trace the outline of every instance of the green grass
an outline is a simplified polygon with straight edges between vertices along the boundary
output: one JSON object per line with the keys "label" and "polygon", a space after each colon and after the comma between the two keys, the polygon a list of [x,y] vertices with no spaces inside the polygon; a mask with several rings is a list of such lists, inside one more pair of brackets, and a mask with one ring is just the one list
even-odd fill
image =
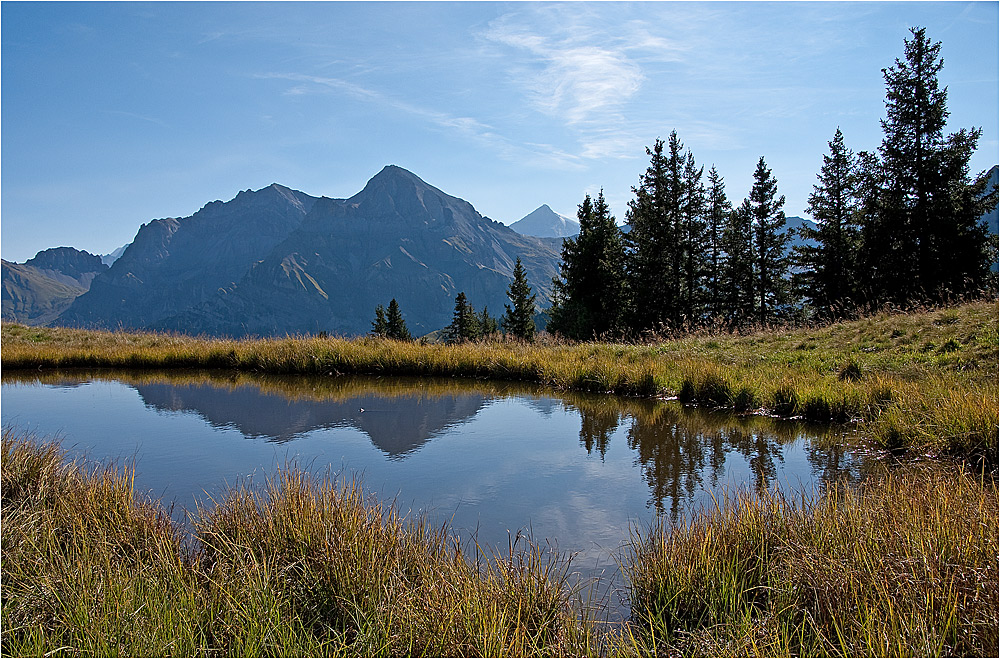
{"label": "green grass", "polygon": [[149,333],[98,332],[60,328],[33,328],[9,324],[2,325],[2,364],[5,369],[98,368],[154,369],[205,368],[257,373],[335,376],[343,374],[483,378],[536,383],[564,390],[613,393],[630,396],[678,396],[685,402],[746,412],[772,413],[820,422],[856,420],[862,422],[866,436],[886,449],[970,457],[987,465],[997,465],[998,350],[998,310],[995,300],[905,314],[883,313],[869,318],[810,329],[764,331],[746,335],[698,335],[633,344],[584,343],[579,344],[492,342],[451,345],[426,345],[369,338],[346,340],[305,336],[235,341]]}
{"label": "green grass", "polygon": [[837,486],[828,492],[790,500],[778,494],[741,492],[718,501],[715,507],[676,527],[657,525],[633,536],[624,567],[632,588],[635,646],[639,654],[706,656],[997,656],[998,630],[998,503],[995,483],[985,484],[962,472],[942,472],[924,467],[875,476],[857,490]]}

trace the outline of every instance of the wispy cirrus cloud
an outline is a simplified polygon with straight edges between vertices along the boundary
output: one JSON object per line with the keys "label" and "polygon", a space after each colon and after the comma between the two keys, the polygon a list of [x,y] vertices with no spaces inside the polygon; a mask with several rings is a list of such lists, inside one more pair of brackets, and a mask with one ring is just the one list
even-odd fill
{"label": "wispy cirrus cloud", "polygon": [[645,113],[633,111],[648,80],[644,67],[652,63],[679,62],[686,56],[688,48],[680,42],[656,34],[646,21],[610,19],[607,7],[553,5],[507,14],[491,22],[482,35],[486,41],[504,50],[509,56],[508,79],[533,110],[558,121],[576,135],[580,158],[585,160],[636,156],[636,145],[648,139],[649,126]]}
{"label": "wispy cirrus cloud", "polygon": [[511,77],[520,84],[530,103],[538,110],[548,115],[566,120],[571,126],[598,121],[621,112],[622,106],[641,89],[644,78],[641,68],[622,51],[599,45],[585,43],[574,37],[563,37],[539,34],[532,27],[517,24],[510,16],[496,20],[485,33],[485,37],[495,43],[510,47],[528,56],[514,65]]}
{"label": "wispy cirrus cloud", "polygon": [[501,134],[493,127],[473,117],[454,115],[409,102],[386,93],[339,78],[292,73],[270,73],[255,76],[264,79],[275,79],[291,81],[298,84],[286,90],[286,94],[298,96],[320,93],[340,93],[363,102],[367,102],[405,114],[451,134],[472,140],[492,150],[500,156],[508,160],[527,164],[576,168],[581,166],[580,158],[548,144],[530,143],[518,143]]}

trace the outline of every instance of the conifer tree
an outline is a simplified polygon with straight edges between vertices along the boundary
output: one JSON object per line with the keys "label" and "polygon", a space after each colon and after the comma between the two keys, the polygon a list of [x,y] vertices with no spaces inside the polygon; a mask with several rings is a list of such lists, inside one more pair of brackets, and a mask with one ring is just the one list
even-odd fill
{"label": "conifer tree", "polygon": [[498,320],[489,314],[487,306],[484,306],[481,313],[477,315],[477,319],[480,337],[487,337],[498,332],[499,330],[499,324]]}
{"label": "conifer tree", "polygon": [[386,330],[385,337],[398,340],[411,340],[412,337],[401,314],[399,305],[394,297],[390,302],[385,315]]}
{"label": "conifer tree", "polygon": [[944,131],[948,115],[947,88],[939,87],[938,76],[943,67],[940,42],[932,43],[923,28],[912,28],[912,39],[904,40],[904,57],[882,72],[886,83],[886,118],[881,121],[884,135],[878,158],[868,160],[861,260],[871,302],[904,302],[916,299],[939,299],[948,294],[978,290],[988,280],[990,259],[987,231],[978,218],[996,205],[996,192],[987,190],[985,173],[970,181],[968,163],[981,135],[981,129],[962,130],[946,137]]}
{"label": "conifer tree", "polygon": [[476,339],[479,335],[479,324],[475,310],[468,301],[464,292],[460,292],[456,297],[452,323],[447,327],[447,334],[449,342],[457,342]]}
{"label": "conifer tree", "polygon": [[384,306],[380,304],[375,307],[375,319],[372,323],[372,330],[371,335],[379,337],[386,337],[388,333],[388,325]]}
{"label": "conifer tree", "polygon": [[602,189],[594,202],[587,194],[578,209],[580,231],[577,237],[564,239],[559,277],[554,279],[554,299],[547,329],[575,339],[586,339],[610,333],[619,334],[623,331],[627,301],[624,244],[621,232],[604,198]]}
{"label": "conifer tree", "polygon": [[706,261],[705,294],[706,314],[710,319],[724,316],[723,301],[723,272],[724,254],[723,239],[733,207],[726,196],[724,180],[713,165],[709,172],[706,204],[705,241]]}
{"label": "conifer tree", "polygon": [[823,156],[823,165],[817,177],[819,181],[808,199],[809,205],[806,209],[817,223],[817,228],[804,227],[799,231],[802,238],[813,242],[794,247],[795,264],[802,270],[794,276],[805,297],[821,315],[838,315],[857,303],[857,263],[860,235],[859,189],[854,155],[845,145],[842,132],[838,127],[833,140],[829,142],[830,154]]}
{"label": "conifer tree", "polygon": [[511,301],[511,305],[505,305],[506,311],[502,320],[503,329],[507,333],[524,340],[532,341],[536,330],[534,320],[536,294],[532,293],[528,283],[526,273],[518,256],[513,273],[513,280],[508,289],[508,297]]}
{"label": "conifer tree", "polygon": [[761,156],[754,174],[754,183],[748,199],[753,231],[753,255],[757,320],[762,324],[773,318],[778,307],[788,300],[788,262],[786,247],[789,238],[785,229],[785,216],[782,208],[786,198],[777,195],[777,182]]}
{"label": "conifer tree", "polygon": [[662,325],[677,326],[680,317],[681,295],[682,244],[680,232],[680,211],[685,158],[682,153],[683,146],[675,131],[671,131],[667,154],[664,154],[664,141],[657,139],[652,149],[646,148],[651,163],[642,176],[638,187],[633,188],[634,198],[630,203],[627,216],[631,229],[627,239],[630,252],[629,285],[633,293],[633,328],[638,330],[655,329]]}
{"label": "conifer tree", "polygon": [[753,316],[756,285],[754,264],[753,225],[753,216],[750,201],[745,198],[740,206],[730,212],[727,224],[723,233],[723,244],[724,258],[721,275],[721,283],[723,314],[734,327],[749,324]]}
{"label": "conifer tree", "polygon": [[689,323],[699,323],[703,314],[704,280],[707,274],[706,233],[705,213],[706,209],[706,191],[702,181],[703,167],[697,167],[693,155],[690,150],[686,153],[683,172],[681,204],[679,215],[678,236],[681,243],[681,270],[682,274],[680,285],[682,317]]}

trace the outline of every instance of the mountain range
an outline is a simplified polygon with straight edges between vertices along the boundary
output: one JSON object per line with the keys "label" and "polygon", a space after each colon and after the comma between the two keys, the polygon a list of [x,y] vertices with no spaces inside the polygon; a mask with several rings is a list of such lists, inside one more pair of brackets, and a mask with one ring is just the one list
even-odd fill
{"label": "mountain range", "polygon": [[[502,315],[516,257],[522,259],[540,311],[548,307],[552,279],[558,272],[562,240],[557,234],[575,235],[579,224],[544,205],[508,227],[480,215],[468,202],[440,191],[405,169],[390,165],[373,177],[360,192],[346,200],[316,197],[276,184],[256,191],[244,190],[229,202],[212,201],[190,217],[154,220],[141,226],[132,243],[101,257],[68,247],[46,249],[24,263],[2,262],[2,317],[24,324],[183,331],[221,336],[273,335],[322,332],[349,336],[368,333],[376,306],[396,298],[412,333],[419,336],[438,330],[450,323],[456,294],[463,291],[478,310],[486,306],[494,316]],[[993,234],[997,232],[997,209],[983,217]],[[798,217],[788,217],[785,226],[790,229],[813,223]],[[988,173],[995,185],[998,167]],[[802,242],[795,233],[791,244]]]}
{"label": "mountain range", "polygon": [[525,236],[478,213],[468,202],[440,191],[405,169],[390,165],[373,177],[361,192],[348,199],[317,198],[274,183],[258,191],[245,190],[228,202],[212,201],[190,217],[158,219],[143,225],[118,259],[92,279],[88,290],[75,299],[54,322],[67,326],[165,330],[233,336],[326,332],[343,336],[369,332],[375,307],[396,298],[411,331],[420,336],[450,323],[456,295],[462,291],[477,309],[487,306],[493,316],[502,313],[516,258],[521,259],[540,308],[548,306],[552,278],[557,274],[561,240]]}

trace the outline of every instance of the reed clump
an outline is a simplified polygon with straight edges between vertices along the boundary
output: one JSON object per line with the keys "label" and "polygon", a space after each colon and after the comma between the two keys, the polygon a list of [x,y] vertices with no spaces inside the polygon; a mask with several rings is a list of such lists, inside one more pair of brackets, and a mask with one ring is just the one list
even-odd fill
{"label": "reed clump", "polygon": [[635,636],[631,638],[639,654],[746,656],[996,656],[998,640],[998,502],[995,482],[984,482],[969,474],[924,466],[874,475],[858,489],[837,486],[823,493],[791,499],[772,492],[741,492],[724,498],[689,521],[670,526],[660,524],[633,534],[624,566],[631,589]]}
{"label": "reed clump", "polygon": [[159,505],[133,493],[130,470],[91,467],[65,461],[61,450],[6,431],[3,440],[2,496],[3,582],[0,652],[6,656],[88,655],[181,656],[466,656],[577,655],[587,653],[594,635],[572,606],[564,564],[532,546],[512,547],[511,555],[471,563],[444,529],[431,529],[424,522],[402,520],[395,509],[369,499],[356,482],[315,481],[293,467],[280,471],[258,491],[242,486],[193,516],[193,535],[183,534]]}

